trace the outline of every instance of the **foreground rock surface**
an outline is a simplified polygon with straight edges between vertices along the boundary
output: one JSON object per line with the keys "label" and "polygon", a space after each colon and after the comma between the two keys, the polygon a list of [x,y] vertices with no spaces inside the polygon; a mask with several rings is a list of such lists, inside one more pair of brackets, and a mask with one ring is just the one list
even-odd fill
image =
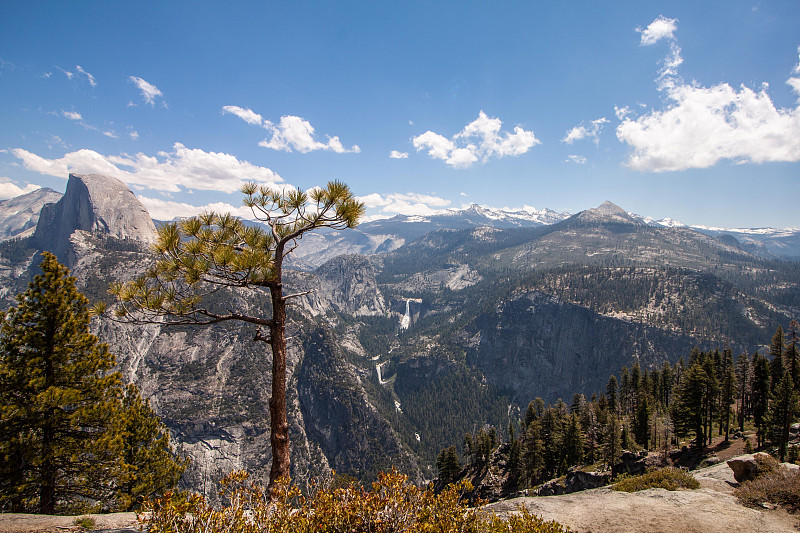
{"label": "foreground rock surface", "polygon": [[485,508],[501,515],[518,510],[520,505],[547,520],[555,520],[577,532],[620,531],[631,533],[704,533],[713,531],[738,532],[796,532],[798,520],[782,509],[758,510],[742,506],[732,493],[736,483],[731,470],[725,463],[692,472],[702,486],[697,490],[668,491],[663,489],[651,489],[634,493],[618,492],[606,487],[559,496],[517,498],[491,504]]}
{"label": "foreground rock surface", "polygon": [[[0,513],[0,530],[4,533],[50,533],[82,530],[73,524],[78,516],[59,516],[12,513]],[[138,530],[138,524],[136,514],[132,512],[120,513],[89,515],[80,515],[92,518],[95,523],[95,530],[116,531],[131,531]]]}

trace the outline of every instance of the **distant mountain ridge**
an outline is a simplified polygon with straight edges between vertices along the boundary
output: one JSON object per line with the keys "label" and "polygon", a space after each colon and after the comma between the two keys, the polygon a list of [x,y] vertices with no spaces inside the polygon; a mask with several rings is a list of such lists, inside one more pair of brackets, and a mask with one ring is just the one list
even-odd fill
{"label": "distant mountain ridge", "polygon": [[[730,346],[735,352],[760,349],[778,325],[800,315],[800,265],[761,258],[732,237],[711,237],[686,227],[659,227],[609,202],[576,214],[531,210],[514,213],[475,206],[427,217],[401,216],[365,223],[354,230],[308,234],[295,254],[302,269],[286,270],[285,284],[300,295],[290,307],[289,356],[289,411],[294,479],[316,478],[334,469],[370,481],[378,471],[394,466],[420,482],[433,476],[436,452],[484,424],[507,428],[511,403],[523,407],[536,395],[547,400],[603,390],[609,374],[637,360],[646,370],[688,354],[692,347]],[[181,452],[193,457],[184,485],[200,491],[229,470],[245,468],[261,480],[270,461],[268,434],[269,351],[253,343],[253,330],[236,325],[190,328],[124,324],[100,318],[93,329],[112,348],[125,379],[136,383],[167,423]],[[153,233],[140,217],[148,215],[136,198],[115,178],[72,176],[67,195],[45,204],[36,231],[43,237],[9,240],[0,246],[0,300],[8,306],[36,272],[37,254],[46,243],[64,249],[73,275],[90,301],[108,300],[108,283],[133,278],[151,265],[153,255],[146,245]],[[252,310],[270,308],[263,292],[227,289],[215,293],[212,305],[236,304]]]}

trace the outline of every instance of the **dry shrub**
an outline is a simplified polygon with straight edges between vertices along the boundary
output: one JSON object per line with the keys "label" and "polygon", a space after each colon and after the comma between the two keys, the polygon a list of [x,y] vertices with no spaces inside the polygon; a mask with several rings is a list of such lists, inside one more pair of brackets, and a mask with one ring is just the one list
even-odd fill
{"label": "dry shrub", "polygon": [[149,503],[150,517],[146,521],[149,533],[275,533],[348,532],[393,533],[397,532],[530,533],[561,533],[569,530],[555,522],[546,522],[524,510],[506,519],[482,513],[460,500],[460,495],[471,487],[466,483],[452,485],[439,495],[409,483],[405,475],[394,471],[381,475],[369,491],[353,483],[343,487],[317,487],[306,497],[296,486],[280,482],[272,502],[261,487],[249,482],[246,472],[234,472],[222,481],[220,494],[227,504],[215,510],[199,495],[175,495],[170,493]]}
{"label": "dry shrub", "polygon": [[783,467],[779,467],[752,480],[743,483],[734,493],[743,504],[754,507],[766,504],[772,504],[782,506],[793,512],[800,510],[800,470]]}
{"label": "dry shrub", "polygon": [[625,478],[611,486],[616,491],[634,492],[654,488],[661,488],[672,491],[683,488],[692,489],[696,489],[700,487],[699,482],[689,473],[679,468],[671,467],[668,467],[645,473],[643,475]]}

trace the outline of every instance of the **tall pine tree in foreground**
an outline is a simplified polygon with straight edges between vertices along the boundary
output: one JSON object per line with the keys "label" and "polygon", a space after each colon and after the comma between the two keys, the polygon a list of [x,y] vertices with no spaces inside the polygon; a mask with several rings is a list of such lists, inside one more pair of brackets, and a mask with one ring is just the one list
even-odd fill
{"label": "tall pine tree in foreground", "polygon": [[26,292],[17,297],[18,306],[0,315],[0,407],[2,415],[0,429],[0,459],[3,481],[0,500],[14,510],[35,510],[48,515],[64,508],[64,503],[88,499],[102,500],[110,496],[107,486],[90,481],[116,471],[117,464],[112,441],[104,432],[111,423],[118,402],[120,376],[110,371],[116,362],[106,346],[88,333],[89,317],[86,298],[77,291],[74,280],[52,254],[45,253],[41,268],[43,273],[36,276]]}
{"label": "tall pine tree in foreground", "polygon": [[[75,280],[51,253],[45,252],[40,267],[43,273],[36,276],[26,292],[17,296],[17,307],[0,314],[0,509],[50,514],[84,510],[99,503],[109,508],[128,508],[135,497],[151,493],[154,486],[158,489],[173,487],[185,467],[181,462],[175,466],[168,443],[160,434],[163,427],[152,412],[142,406],[135,387],[129,388],[123,406],[120,374],[112,371],[116,361],[106,346],[88,332],[90,318],[86,298],[76,289]],[[139,488],[136,482],[144,479],[148,489]],[[136,453],[147,453],[146,461],[137,459]],[[132,442],[127,433],[140,435]]]}

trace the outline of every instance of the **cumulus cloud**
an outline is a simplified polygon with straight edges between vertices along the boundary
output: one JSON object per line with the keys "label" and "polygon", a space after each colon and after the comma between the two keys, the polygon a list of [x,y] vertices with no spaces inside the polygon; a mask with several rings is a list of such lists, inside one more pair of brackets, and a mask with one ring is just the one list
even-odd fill
{"label": "cumulus cloud", "polygon": [[412,144],[418,152],[426,148],[430,157],[443,160],[453,168],[466,168],[480,160],[485,163],[491,158],[501,158],[507,156],[517,156],[525,153],[540,142],[535,136],[533,131],[527,131],[517,125],[512,132],[501,132],[502,121],[497,118],[488,117],[484,112],[480,111],[478,118],[469,124],[462,130],[449,139],[443,135],[430,131],[412,138]]}
{"label": "cumulus cloud", "polygon": [[222,108],[223,113],[233,114],[248,123],[255,125],[263,125],[263,119],[261,115],[248,108],[246,109],[236,106],[231,106],[229,105]]}
{"label": "cumulus cloud", "polygon": [[588,125],[583,123],[571,129],[561,141],[571,145],[576,141],[587,138],[591,138],[595,144],[599,144],[599,136],[602,130],[604,124],[608,122],[607,118],[604,117],[591,121]]}
{"label": "cumulus cloud", "polygon": [[96,87],[97,85],[95,78],[92,74],[83,69],[80,65],[76,65],[76,69],[79,73],[84,75],[87,79],[89,83],[92,87]]}
{"label": "cumulus cloud", "polygon": [[[635,118],[627,107],[616,130],[617,138],[634,149],[626,162],[634,170],[659,172],[711,167],[723,160],[741,163],[788,162],[800,161],[800,105],[790,108],[777,108],[770,97],[766,83],[757,91],[743,85],[736,89],[725,82],[709,87],[684,82],[677,74],[677,67],[682,61],[676,44],[671,42],[671,48],[659,78],[658,88],[665,96],[668,105],[663,109],[654,110]],[[800,77],[792,76],[786,82],[800,98]],[[791,73],[799,74],[800,62]]]}
{"label": "cumulus cloud", "polygon": [[326,136],[328,142],[320,142],[315,137],[315,129],[308,121],[298,116],[288,115],[282,116],[278,124],[274,124],[249,108],[227,105],[222,108],[223,113],[232,114],[252,125],[257,125],[263,127],[271,133],[271,137],[260,141],[258,145],[267,148],[283,151],[291,152],[295,150],[302,153],[318,150],[332,151],[338,153],[360,153],[360,148],[357,144],[347,149],[343,146],[338,136]]}
{"label": "cumulus cloud", "polygon": [[163,103],[163,93],[154,85],[139,77],[129,76],[129,81],[135,84],[140,91],[143,98],[148,105],[155,106],[155,98],[162,98],[162,105]]}
{"label": "cumulus cloud", "polygon": [[4,177],[0,177],[0,200],[3,200],[16,197],[25,194],[32,192],[40,188],[38,185],[31,184],[27,184],[23,187],[20,187],[13,182],[10,178]]}
{"label": "cumulus cloud", "polygon": [[641,46],[647,46],[652,45],[662,39],[674,39],[674,34],[677,30],[677,19],[671,19],[660,15],[644,29],[638,28],[635,30],[641,33]]}
{"label": "cumulus cloud", "polygon": [[409,154],[406,152],[401,152],[397,150],[392,150],[389,155],[390,158],[395,159],[404,159],[408,158]]}
{"label": "cumulus cloud", "polygon": [[367,216],[367,220],[372,220],[390,217],[398,214],[427,216],[440,213],[450,205],[450,201],[436,196],[413,193],[398,193],[382,194],[374,193],[369,195],[358,197],[359,201],[363,202],[368,209],[376,209],[380,213]]}
{"label": "cumulus cloud", "polygon": [[262,147],[289,152],[296,150],[302,153],[318,150],[325,150],[340,153],[360,153],[360,146],[354,145],[348,149],[343,146],[338,136],[327,136],[327,142],[321,142],[315,139],[315,129],[309,122],[298,116],[287,115],[282,116],[279,123],[275,124],[265,121],[264,127],[272,132],[271,139],[266,139],[258,143]]}
{"label": "cumulus cloud", "polygon": [[137,196],[148,211],[151,217],[157,220],[171,220],[177,217],[182,218],[196,216],[205,212],[230,213],[245,219],[254,219],[253,214],[250,209],[240,206],[236,207],[230,204],[222,202],[217,202],[208,204],[201,206],[197,206],[186,203],[170,201],[154,198],[142,196]]}
{"label": "cumulus cloud", "polygon": [[162,151],[153,156],[142,154],[103,155],[92,150],[84,149],[67,153],[62,158],[48,159],[20,148],[11,151],[27,169],[44,174],[66,179],[69,173],[98,173],[113,176],[136,188],[172,192],[178,192],[182,189],[212,190],[227,193],[236,192],[245,181],[253,181],[277,187],[284,180],[270,169],[239,160],[233,155],[187,148],[180,143],[175,143],[171,152]]}
{"label": "cumulus cloud", "polygon": [[62,115],[67,118],[71,120],[75,120],[78,121],[82,120],[82,116],[79,112],[62,110]]}

